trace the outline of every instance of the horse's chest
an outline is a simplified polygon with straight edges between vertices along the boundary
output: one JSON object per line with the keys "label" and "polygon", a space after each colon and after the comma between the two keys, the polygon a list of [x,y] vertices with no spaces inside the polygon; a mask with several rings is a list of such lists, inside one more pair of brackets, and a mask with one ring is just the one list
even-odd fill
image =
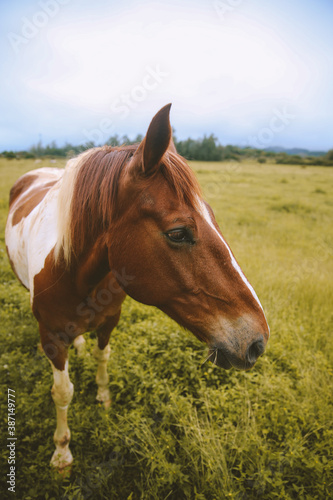
{"label": "horse's chest", "polygon": [[47,328],[52,331],[64,333],[71,340],[80,334],[97,328],[107,322],[109,318],[114,316],[119,312],[122,303],[126,296],[125,292],[117,285],[111,273],[103,278],[89,294],[83,294],[77,287],[75,280],[70,274],[53,265],[53,251],[47,258],[43,270],[34,278],[34,287],[35,293],[33,301],[33,311],[37,319]]}

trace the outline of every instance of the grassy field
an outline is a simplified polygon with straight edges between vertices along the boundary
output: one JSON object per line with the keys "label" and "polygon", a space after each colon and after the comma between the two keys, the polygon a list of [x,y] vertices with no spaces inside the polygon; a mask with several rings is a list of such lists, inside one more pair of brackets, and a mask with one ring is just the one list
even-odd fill
{"label": "grassy field", "polygon": [[[205,358],[204,346],[160,312],[127,299],[120,322],[111,338],[110,385],[113,403],[107,412],[96,402],[95,363],[89,354],[82,360],[70,349],[70,375],[75,387],[74,397],[69,411],[69,423],[72,433],[71,447],[75,460],[70,478],[61,478],[49,468],[49,461],[54,448],[55,410],[50,392],[52,381],[50,365],[37,348],[39,331],[30,311],[28,294],[15,279],[7,260],[4,239],[8,194],[11,185],[20,174],[37,166],[53,166],[46,160],[37,165],[31,160],[0,160],[1,179],[0,206],[0,270],[1,274],[0,297],[1,463],[0,498],[39,499],[156,499],[160,500],[279,499],[333,499],[333,168],[246,164],[192,163],[206,197],[212,206],[224,234],[241,266],[261,299],[271,328],[271,337],[265,354],[251,372],[224,371],[208,363],[201,365]],[[16,495],[7,491],[7,387],[16,390]],[[94,340],[92,333],[86,336],[90,354]]]}

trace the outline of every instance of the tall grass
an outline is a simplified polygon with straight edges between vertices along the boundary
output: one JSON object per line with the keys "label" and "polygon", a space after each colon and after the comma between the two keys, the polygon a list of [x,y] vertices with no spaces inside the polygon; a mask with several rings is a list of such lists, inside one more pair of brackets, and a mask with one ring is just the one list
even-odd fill
{"label": "tall grass", "polygon": [[0,331],[1,417],[1,498],[14,497],[7,491],[6,400],[8,387],[16,390],[17,464],[16,497],[22,499],[198,499],[326,499],[332,497],[333,483],[333,286],[332,282],[333,270],[333,170],[328,168],[247,164],[238,166],[216,163],[192,163],[206,198],[212,206],[225,236],[244,271],[256,290],[267,314],[272,333],[266,352],[251,372],[224,371],[205,362],[204,346],[157,310],[126,299],[121,320],[111,339],[112,353],[109,364],[112,407],[106,412],[95,400],[95,363],[91,354],[94,335],[87,335],[88,355],[81,360],[70,350],[70,375],[76,389],[69,413],[74,461],[71,477],[60,477],[49,468],[49,460],[53,451],[53,434],[55,426],[55,411],[50,392],[52,381],[50,365],[37,348],[38,336],[37,325],[30,312],[28,295],[13,276],[6,257],[3,233],[9,188],[18,175],[35,167],[33,161],[0,161],[1,176],[0,209],[1,237],[0,241],[1,303]]}

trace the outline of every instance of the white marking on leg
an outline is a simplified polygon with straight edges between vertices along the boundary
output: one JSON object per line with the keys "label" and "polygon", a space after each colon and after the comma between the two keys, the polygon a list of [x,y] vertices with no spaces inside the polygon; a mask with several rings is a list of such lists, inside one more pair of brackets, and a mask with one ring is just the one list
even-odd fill
{"label": "white marking on leg", "polygon": [[79,335],[79,336],[75,338],[73,343],[79,357],[83,357],[85,354],[86,350],[85,348],[86,342],[83,336],[84,335]]}
{"label": "white marking on leg", "polygon": [[109,343],[102,351],[98,346],[97,342],[93,352],[94,356],[98,363],[96,377],[96,381],[98,388],[96,399],[101,402],[103,402],[106,408],[110,407],[111,402],[110,395],[108,387],[109,380],[109,376],[107,370],[108,359],[109,359],[111,349]]}
{"label": "white marking on leg", "polygon": [[73,396],[74,388],[69,378],[68,369],[68,360],[66,360],[65,367],[62,371],[55,368],[51,361],[52,370],[53,368],[54,384],[51,393],[56,407],[57,423],[56,430],[54,436],[54,441],[56,449],[51,459],[51,465],[59,469],[62,469],[72,463],[73,459],[69,446],[70,438],[70,431],[67,422],[67,410]]}

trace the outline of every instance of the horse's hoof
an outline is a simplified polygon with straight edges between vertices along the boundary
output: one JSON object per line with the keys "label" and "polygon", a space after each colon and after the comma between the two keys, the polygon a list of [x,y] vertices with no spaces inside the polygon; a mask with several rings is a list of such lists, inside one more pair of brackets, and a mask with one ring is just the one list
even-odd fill
{"label": "horse's hoof", "polygon": [[106,409],[110,408],[111,404],[110,394],[108,389],[103,389],[99,388],[96,398],[96,399],[99,403],[103,403],[105,409]]}
{"label": "horse's hoof", "polygon": [[70,474],[72,465],[73,459],[71,452],[69,448],[63,452],[56,449],[51,459],[51,463],[52,467],[58,471],[61,475],[66,475]]}
{"label": "horse's hoof", "polygon": [[111,406],[111,400],[110,398],[106,399],[101,399],[97,397],[96,396],[96,401],[101,404],[102,404],[105,409],[109,409]]}
{"label": "horse's hoof", "polygon": [[105,409],[109,409],[111,406],[111,401],[110,399],[108,400],[103,402],[104,407]]}
{"label": "horse's hoof", "polygon": [[61,476],[64,479],[68,478],[71,476],[72,468],[72,464],[66,466],[65,467],[60,469],[56,469],[57,474]]}

